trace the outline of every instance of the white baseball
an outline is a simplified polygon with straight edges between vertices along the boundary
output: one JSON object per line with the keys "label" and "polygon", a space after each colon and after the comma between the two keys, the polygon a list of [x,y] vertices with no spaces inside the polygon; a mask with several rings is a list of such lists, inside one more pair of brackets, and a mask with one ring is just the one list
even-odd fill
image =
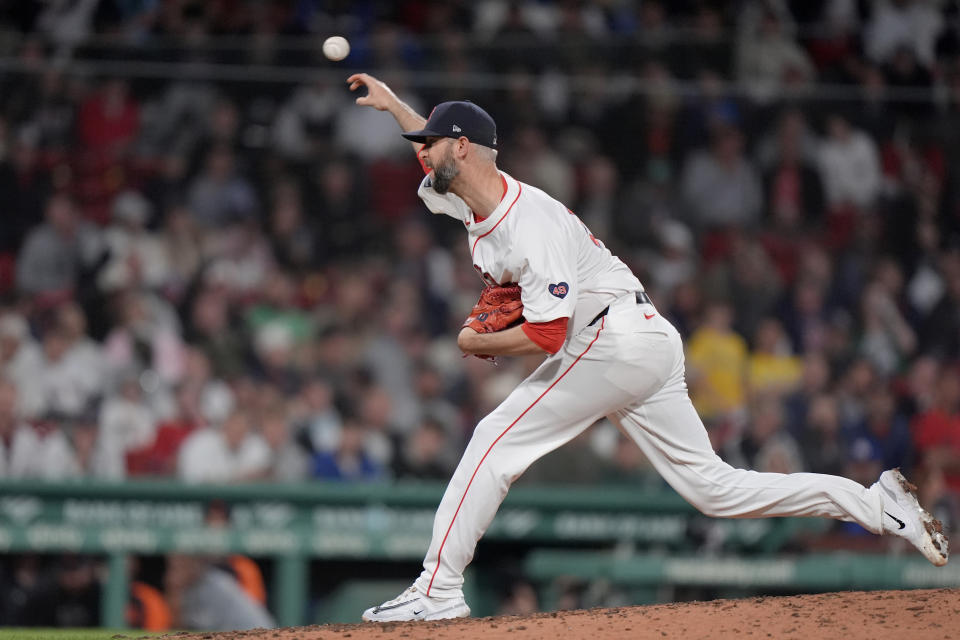
{"label": "white baseball", "polygon": [[330,61],[339,61],[344,59],[349,54],[350,46],[346,38],[339,36],[330,36],[324,42],[322,48],[324,54]]}

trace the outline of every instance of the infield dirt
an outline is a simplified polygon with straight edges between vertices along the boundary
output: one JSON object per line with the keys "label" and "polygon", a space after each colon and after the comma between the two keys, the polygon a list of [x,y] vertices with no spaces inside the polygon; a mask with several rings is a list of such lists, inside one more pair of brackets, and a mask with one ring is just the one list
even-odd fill
{"label": "infield dirt", "polygon": [[759,597],[747,599],[555,612],[532,615],[469,619],[438,622],[321,625],[269,630],[165,636],[178,639],[229,640],[260,638],[283,640],[429,640],[614,639],[787,638],[793,639],[840,638],[844,640],[895,639],[899,640],[960,638],[960,589],[905,591],[846,592],[785,597]]}

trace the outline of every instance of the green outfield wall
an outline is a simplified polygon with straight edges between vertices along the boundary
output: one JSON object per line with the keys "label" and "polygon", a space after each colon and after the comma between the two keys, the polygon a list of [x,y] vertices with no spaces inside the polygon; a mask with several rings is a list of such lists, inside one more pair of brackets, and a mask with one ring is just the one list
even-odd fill
{"label": "green outfield wall", "polygon": [[[292,486],[260,484],[220,486],[154,482],[91,482],[49,483],[2,481],[0,485],[0,553],[33,552],[71,552],[105,554],[110,570],[104,593],[103,625],[122,627],[127,588],[127,556],[176,552],[204,554],[238,553],[274,559],[273,609],[282,625],[303,624],[309,587],[308,562],[313,559],[354,559],[358,561],[418,561],[429,543],[434,509],[444,491],[441,484],[352,485],[313,483]],[[881,558],[862,571],[853,571],[859,563],[832,555],[794,559],[780,557],[781,550],[799,535],[824,529],[826,521],[814,519],[711,520],[698,513],[669,488],[640,490],[620,487],[539,488],[517,487],[511,492],[484,539],[531,547],[525,570],[531,578],[545,584],[558,575],[600,578],[627,585],[704,584],[719,586],[794,586],[799,589],[863,588],[960,585],[960,573],[926,569],[913,558]],[[707,532],[722,557],[693,556]],[[602,550],[588,553],[576,549],[586,545]]]}

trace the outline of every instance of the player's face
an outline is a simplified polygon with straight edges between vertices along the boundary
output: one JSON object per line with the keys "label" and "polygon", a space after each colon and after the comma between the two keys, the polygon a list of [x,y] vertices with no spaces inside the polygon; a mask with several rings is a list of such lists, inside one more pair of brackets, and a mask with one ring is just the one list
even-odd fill
{"label": "player's face", "polygon": [[452,152],[452,138],[444,138],[434,139],[427,139],[425,147],[426,153],[424,159],[426,165],[434,170],[433,187],[436,192],[442,195],[448,192],[452,182],[459,174],[459,170]]}

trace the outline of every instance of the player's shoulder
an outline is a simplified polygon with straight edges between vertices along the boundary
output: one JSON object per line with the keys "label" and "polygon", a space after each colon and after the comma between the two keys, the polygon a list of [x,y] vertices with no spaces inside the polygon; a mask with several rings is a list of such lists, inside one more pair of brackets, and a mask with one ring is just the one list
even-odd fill
{"label": "player's shoulder", "polygon": [[518,202],[518,209],[521,214],[516,217],[515,224],[524,226],[542,224],[552,220],[554,226],[558,219],[562,220],[570,215],[569,209],[563,204],[541,189],[526,183],[520,183],[522,190]]}

